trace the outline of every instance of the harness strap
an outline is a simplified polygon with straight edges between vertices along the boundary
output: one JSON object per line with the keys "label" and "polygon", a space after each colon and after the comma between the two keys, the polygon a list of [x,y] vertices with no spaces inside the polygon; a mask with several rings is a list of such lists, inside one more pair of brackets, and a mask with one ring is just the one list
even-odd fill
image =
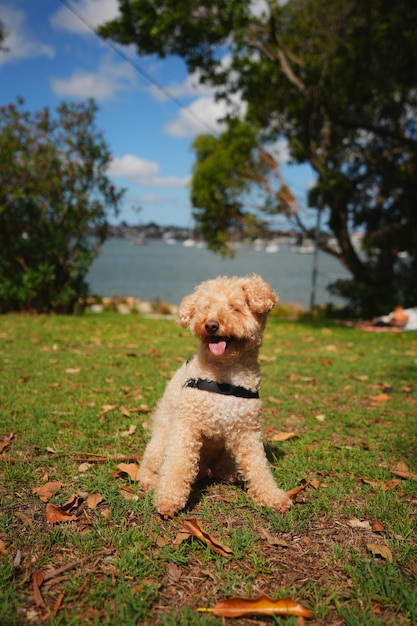
{"label": "harness strap", "polygon": [[259,399],[259,393],[243,387],[234,385],[227,383],[217,383],[217,382],[199,378],[197,379],[190,379],[182,386],[185,388],[189,387],[229,396],[233,396],[241,398],[255,399]]}

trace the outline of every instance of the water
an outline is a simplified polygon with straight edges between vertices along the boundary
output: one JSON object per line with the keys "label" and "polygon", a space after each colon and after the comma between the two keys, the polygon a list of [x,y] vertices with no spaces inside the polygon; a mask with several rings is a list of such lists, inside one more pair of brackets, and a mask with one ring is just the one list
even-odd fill
{"label": "water", "polygon": [[[310,306],[310,300],[313,254],[300,254],[282,245],[278,252],[270,253],[250,247],[239,248],[234,258],[222,259],[208,250],[195,247],[186,248],[180,243],[169,245],[160,240],[146,242],[144,245],[137,245],[131,240],[113,238],[108,240],[102,247],[99,255],[92,265],[87,277],[91,292],[103,296],[132,296],[149,302],[159,298],[162,302],[179,303],[183,296],[191,292],[199,282],[220,275],[241,276],[255,272],[259,274],[271,284],[277,292],[282,303],[297,303],[306,308]],[[315,304],[331,302],[336,305],[343,304],[342,300],[330,295],[326,290],[326,286],[337,279],[348,275],[339,262],[327,254],[319,253],[318,270]]]}

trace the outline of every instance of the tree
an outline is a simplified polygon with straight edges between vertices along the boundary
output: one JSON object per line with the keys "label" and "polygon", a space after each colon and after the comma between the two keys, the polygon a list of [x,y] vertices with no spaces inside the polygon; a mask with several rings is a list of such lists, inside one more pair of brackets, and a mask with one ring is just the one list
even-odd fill
{"label": "tree", "polygon": [[[266,0],[261,5],[250,0],[167,0],[156,3],[151,0],[119,0],[121,16],[100,28],[103,35],[124,44],[135,43],[139,54],[178,55],[185,60],[190,72],[198,71],[201,81],[216,86],[218,97],[229,98],[239,93],[247,105],[246,121],[255,127],[259,148],[281,137],[287,138],[293,163],[310,163],[316,173],[317,181],[309,196],[309,204],[328,215],[327,230],[337,239],[338,249],[334,253],[351,273],[352,279],[336,283],[332,290],[349,298],[352,304],[366,314],[384,311],[395,304],[414,305],[417,301],[417,132],[416,122],[417,102],[417,4],[402,0],[393,3],[388,0],[292,0],[282,3],[277,0]],[[218,233],[219,243],[224,242],[224,210],[228,209],[225,203],[219,211]],[[364,251],[358,251],[351,237],[356,230],[364,232]],[[269,211],[282,209],[282,203],[269,194],[266,205]],[[200,220],[210,208],[199,206],[196,215]]]}
{"label": "tree", "polygon": [[0,313],[12,310],[67,313],[75,311],[80,298],[87,296],[88,288],[85,278],[92,261],[108,234],[107,210],[117,211],[124,190],[117,191],[106,176],[110,161],[110,154],[106,142],[96,128],[94,119],[97,109],[93,101],[77,104],[61,103],[54,116],[47,108],[33,114],[23,109],[24,102],[20,101],[0,108]]}

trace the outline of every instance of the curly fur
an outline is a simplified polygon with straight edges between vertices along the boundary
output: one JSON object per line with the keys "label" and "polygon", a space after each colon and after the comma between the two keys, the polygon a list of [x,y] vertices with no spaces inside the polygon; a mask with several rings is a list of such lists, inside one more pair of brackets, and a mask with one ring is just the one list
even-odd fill
{"label": "curly fur", "polygon": [[198,352],[180,367],[169,382],[153,416],[152,436],[146,448],[139,472],[141,487],[146,490],[153,488],[156,508],[163,515],[172,516],[186,506],[194,480],[207,477],[234,482],[243,476],[247,482],[249,495],[258,503],[283,512],[290,507],[291,501],[285,492],[277,487],[267,462],[261,437],[261,403],[259,399],[228,396],[183,386],[188,380],[198,378],[239,386],[257,392],[260,385],[258,354],[268,313],[278,301],[275,291],[259,276],[253,275],[242,278],[219,277],[202,283],[189,295],[184,298],[179,308],[178,324],[184,328],[189,326],[191,331],[200,341]]}

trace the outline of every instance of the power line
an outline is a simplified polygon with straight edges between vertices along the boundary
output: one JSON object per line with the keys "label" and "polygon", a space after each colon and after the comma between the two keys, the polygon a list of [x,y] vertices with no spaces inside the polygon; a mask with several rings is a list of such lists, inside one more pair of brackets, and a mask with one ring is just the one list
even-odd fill
{"label": "power line", "polygon": [[162,93],[188,115],[206,128],[212,133],[213,129],[209,127],[207,123],[192,112],[185,103],[175,96],[144,69],[139,65],[131,60],[123,50],[119,49],[113,42],[102,38],[97,31],[73,5],[67,0],[59,0],[64,7],[66,8],[102,41],[135,70],[139,74],[141,75],[158,89]]}

